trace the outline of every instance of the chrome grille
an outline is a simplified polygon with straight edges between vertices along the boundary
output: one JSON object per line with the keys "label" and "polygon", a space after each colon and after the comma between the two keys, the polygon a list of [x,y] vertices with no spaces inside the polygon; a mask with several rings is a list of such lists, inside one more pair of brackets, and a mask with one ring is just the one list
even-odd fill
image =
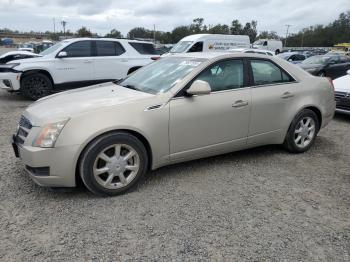
{"label": "chrome grille", "polygon": [[20,144],[24,144],[25,139],[28,135],[30,131],[31,128],[33,127],[29,120],[26,117],[22,116],[21,116],[18,127],[18,130],[16,136],[16,142]]}

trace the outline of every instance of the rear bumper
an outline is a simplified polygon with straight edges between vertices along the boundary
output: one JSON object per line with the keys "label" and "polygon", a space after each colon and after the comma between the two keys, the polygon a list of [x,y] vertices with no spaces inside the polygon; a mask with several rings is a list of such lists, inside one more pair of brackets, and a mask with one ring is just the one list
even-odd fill
{"label": "rear bumper", "polygon": [[20,88],[20,79],[21,73],[9,72],[5,73],[0,73],[0,88],[3,89],[10,91],[18,91]]}
{"label": "rear bumper", "polygon": [[28,175],[34,180],[34,182],[41,186],[56,187],[74,187],[76,184],[75,177],[76,165],[75,156],[78,151],[79,146],[68,146],[57,148],[43,148],[19,145],[13,142],[14,153],[20,158]]}

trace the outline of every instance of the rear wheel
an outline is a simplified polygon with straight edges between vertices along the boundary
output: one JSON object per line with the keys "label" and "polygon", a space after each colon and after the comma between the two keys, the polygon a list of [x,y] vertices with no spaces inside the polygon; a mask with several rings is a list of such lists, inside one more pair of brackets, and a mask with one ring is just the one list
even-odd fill
{"label": "rear wheel", "polygon": [[111,196],[121,194],[132,189],[146,174],[148,159],[147,152],[142,142],[130,134],[122,132],[117,132],[113,133],[107,134],[99,138],[94,142],[89,145],[83,154],[80,163],[80,175],[86,187],[95,194],[105,196]]}
{"label": "rear wheel", "polygon": [[298,114],[294,119],[289,129],[285,139],[284,145],[288,151],[295,153],[301,153],[309,150],[312,145],[313,144],[319,130],[319,121],[317,116],[312,110],[306,109]]}
{"label": "rear wheel", "polygon": [[21,81],[21,90],[24,96],[32,100],[36,100],[45,96],[50,95],[52,91],[53,85],[50,79],[45,75],[41,73],[33,73],[24,76]]}

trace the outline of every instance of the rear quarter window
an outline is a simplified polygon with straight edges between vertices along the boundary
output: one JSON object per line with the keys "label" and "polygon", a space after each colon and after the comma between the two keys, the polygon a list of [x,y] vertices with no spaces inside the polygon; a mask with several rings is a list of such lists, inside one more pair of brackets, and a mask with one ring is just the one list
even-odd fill
{"label": "rear quarter window", "polygon": [[138,53],[148,55],[156,55],[157,53],[152,43],[145,43],[129,42],[129,43]]}

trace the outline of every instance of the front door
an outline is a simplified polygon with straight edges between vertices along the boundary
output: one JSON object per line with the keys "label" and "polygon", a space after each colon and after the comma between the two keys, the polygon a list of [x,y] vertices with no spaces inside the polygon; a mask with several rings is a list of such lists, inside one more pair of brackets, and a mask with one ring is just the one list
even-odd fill
{"label": "front door", "polygon": [[61,50],[67,52],[67,57],[61,58],[55,58],[55,69],[53,73],[53,77],[55,81],[55,84],[58,84],[74,82],[83,82],[90,81],[94,79],[94,69],[92,53],[92,42],[88,40],[82,40],[84,41],[75,42],[65,48],[66,49]]}
{"label": "front door", "polygon": [[245,69],[243,60],[236,59],[222,61],[210,66],[194,79],[206,81],[210,84],[212,91],[210,94],[189,97],[183,96],[173,98],[170,103],[170,124],[169,128],[170,146],[170,160],[173,161],[193,159],[202,156],[207,156],[219,153],[229,152],[244,147],[246,144],[250,114],[251,100],[251,93],[250,88],[246,87],[246,83],[244,75]]}

